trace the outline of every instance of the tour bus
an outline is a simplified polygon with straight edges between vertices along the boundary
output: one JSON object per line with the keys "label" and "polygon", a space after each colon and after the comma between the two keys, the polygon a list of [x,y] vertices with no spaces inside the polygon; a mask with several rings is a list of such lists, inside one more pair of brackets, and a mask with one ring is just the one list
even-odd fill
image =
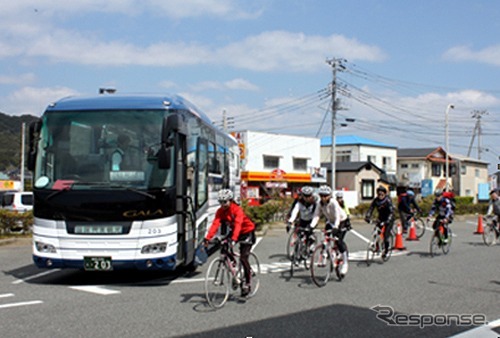
{"label": "tour bus", "polygon": [[194,253],[197,245],[201,243],[217,209],[217,190],[224,188],[232,189],[238,197],[240,190],[239,148],[235,139],[214,126],[207,116],[186,100],[176,95],[112,95],[89,97],[69,97],[49,105],[40,119],[30,125],[28,165],[34,176],[34,190],[33,261],[40,268],[74,268],[88,270],[138,269],[143,270],[171,270],[181,267],[194,268]]}

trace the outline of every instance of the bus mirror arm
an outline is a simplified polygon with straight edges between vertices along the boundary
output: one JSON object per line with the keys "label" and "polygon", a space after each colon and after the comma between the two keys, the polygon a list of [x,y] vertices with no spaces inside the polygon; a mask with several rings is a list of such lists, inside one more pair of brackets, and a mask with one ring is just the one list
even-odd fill
{"label": "bus mirror arm", "polygon": [[172,147],[165,144],[162,144],[158,152],[158,165],[160,169],[170,169],[171,167],[171,161]]}
{"label": "bus mirror arm", "polygon": [[37,150],[36,150],[40,132],[42,123],[40,119],[29,124],[29,128],[28,145],[29,145],[27,162],[27,166],[30,171],[32,171],[35,169],[36,161]]}

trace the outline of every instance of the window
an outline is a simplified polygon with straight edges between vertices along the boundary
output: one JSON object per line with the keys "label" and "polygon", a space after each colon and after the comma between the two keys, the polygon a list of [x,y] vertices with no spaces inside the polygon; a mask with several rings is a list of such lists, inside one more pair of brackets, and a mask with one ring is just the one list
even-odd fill
{"label": "window", "polygon": [[367,155],[367,161],[368,161],[375,164],[376,162],[376,156],[374,155]]}
{"label": "window", "polygon": [[419,167],[419,164],[417,163],[413,163],[412,165],[411,163],[411,168],[416,169],[420,168]]}
{"label": "window", "polygon": [[401,164],[400,167],[401,169],[405,169],[408,168],[408,164],[404,163],[406,164]]}
{"label": "window", "polygon": [[466,175],[467,173],[467,167],[465,165],[461,165],[461,175]]}
{"label": "window", "polygon": [[440,177],[441,175],[441,164],[433,163],[432,166],[432,176],[436,177]]}
{"label": "window", "polygon": [[362,180],[362,185],[361,189],[362,199],[373,199],[374,197],[374,193],[375,181],[373,180]]}
{"label": "window", "polygon": [[391,168],[391,162],[392,164],[391,157],[389,157],[383,156],[382,159],[383,168],[385,169],[386,168]]}
{"label": "window", "polygon": [[349,150],[346,150],[342,151],[337,151],[336,154],[336,162],[350,162],[351,160],[351,151]]}
{"label": "window", "polygon": [[295,171],[307,171],[307,163],[308,159],[304,158],[293,158],[293,167]]}
{"label": "window", "polygon": [[480,170],[479,169],[475,169],[475,177],[478,178],[480,177]]}
{"label": "window", "polygon": [[280,158],[277,156],[263,155],[264,167],[264,168],[268,169],[272,169],[279,168],[279,162]]}
{"label": "window", "polygon": [[197,203],[198,208],[203,205],[206,201],[208,196],[207,190],[208,188],[207,184],[207,180],[208,172],[207,174],[208,166],[208,149],[206,141],[200,140],[198,151],[198,180]]}

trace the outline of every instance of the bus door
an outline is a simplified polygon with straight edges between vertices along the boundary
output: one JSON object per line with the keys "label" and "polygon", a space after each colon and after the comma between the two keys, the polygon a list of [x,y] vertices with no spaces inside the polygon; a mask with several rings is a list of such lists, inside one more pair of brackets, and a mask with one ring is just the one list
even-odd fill
{"label": "bus door", "polygon": [[178,242],[177,251],[177,260],[178,264],[187,265],[193,262],[195,247],[195,217],[193,211],[193,200],[188,194],[188,175],[186,135],[187,131],[182,115],[174,114],[169,116],[166,120],[163,128],[164,132],[163,140],[174,149],[174,162],[173,164],[176,175],[176,205]]}

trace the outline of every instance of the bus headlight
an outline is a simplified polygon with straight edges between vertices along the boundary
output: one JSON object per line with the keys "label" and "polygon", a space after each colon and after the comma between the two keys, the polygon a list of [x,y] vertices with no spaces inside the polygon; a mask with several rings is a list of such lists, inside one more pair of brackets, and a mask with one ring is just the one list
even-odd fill
{"label": "bus headlight", "polygon": [[141,254],[153,254],[165,252],[167,247],[167,242],[163,242],[159,243],[156,243],[147,245],[142,247],[141,252]]}
{"label": "bus headlight", "polygon": [[35,241],[35,246],[37,250],[38,251],[42,253],[56,253],[56,250],[54,246],[50,244]]}

